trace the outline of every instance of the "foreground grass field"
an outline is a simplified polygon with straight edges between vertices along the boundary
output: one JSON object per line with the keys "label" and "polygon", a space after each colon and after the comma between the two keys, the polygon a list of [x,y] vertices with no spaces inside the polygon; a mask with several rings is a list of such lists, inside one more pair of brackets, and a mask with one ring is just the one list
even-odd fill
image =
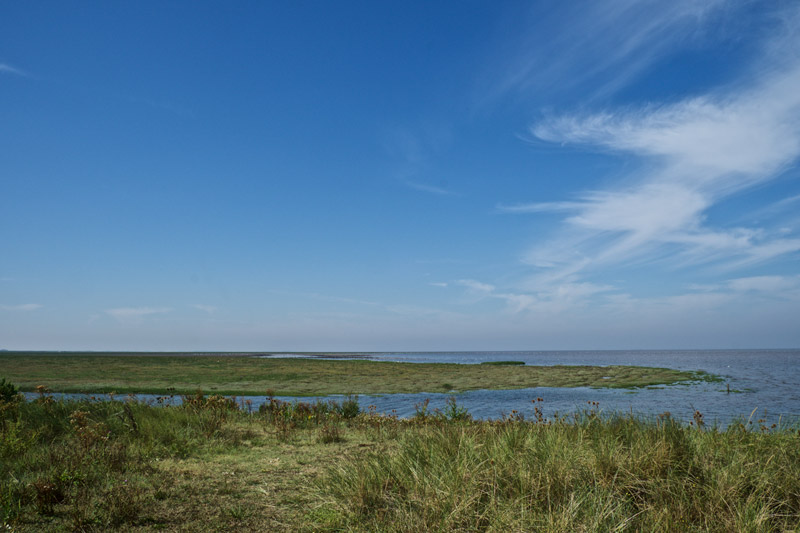
{"label": "foreground grass field", "polygon": [[0,374],[17,384],[22,390],[33,391],[39,384],[57,392],[188,394],[200,389],[217,394],[232,395],[263,395],[269,390],[280,396],[307,396],[356,393],[365,394],[465,391],[479,389],[513,389],[535,387],[575,387],[579,386],[624,388],[719,379],[703,372],[632,366],[524,366],[509,364],[477,365],[399,363],[362,360],[275,359],[237,356],[141,356],[119,355],[40,355],[20,354],[0,354]]}
{"label": "foreground grass field", "polygon": [[595,404],[582,414],[548,421],[541,408],[544,402],[534,400],[535,414],[529,421],[513,412],[503,420],[476,422],[453,399],[442,412],[429,412],[420,404],[415,418],[405,420],[359,411],[356,402],[303,404],[272,400],[256,413],[220,397],[191,396],[179,407],[153,407],[133,402],[61,402],[45,396],[25,404],[7,386],[0,407],[0,523],[10,531],[565,531],[794,531],[800,528],[800,437],[796,428],[765,427],[756,421],[731,426],[724,431],[705,427],[698,412],[692,425],[679,424],[666,414],[648,421],[630,415],[601,417]]}

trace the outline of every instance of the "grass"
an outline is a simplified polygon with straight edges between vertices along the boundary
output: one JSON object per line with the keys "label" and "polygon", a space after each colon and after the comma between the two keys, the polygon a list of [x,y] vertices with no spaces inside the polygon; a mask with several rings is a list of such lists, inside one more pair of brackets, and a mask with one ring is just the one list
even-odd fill
{"label": "grass", "polygon": [[595,387],[626,388],[721,379],[704,372],[633,366],[521,366],[516,362],[474,365],[380,362],[364,360],[275,359],[241,356],[194,356],[68,355],[5,353],[0,356],[0,373],[17,384],[22,390],[32,391],[40,385],[57,392],[187,394],[199,389],[222,395],[263,395],[268,389],[281,396],[320,396],[358,392],[362,394],[407,393],[541,387]]}
{"label": "grass", "polygon": [[431,411],[421,403],[414,418],[404,419],[359,411],[355,402],[288,403],[273,399],[253,413],[220,396],[192,395],[181,406],[155,407],[135,402],[56,401],[46,395],[33,402],[21,402],[11,389],[4,391],[0,412],[0,525],[11,531],[573,531],[791,531],[800,529],[800,433],[796,427],[769,426],[764,420],[732,425],[725,430],[706,427],[699,411],[690,426],[676,421],[667,414],[649,420],[630,415],[602,416],[596,403],[574,416],[546,419],[540,399],[534,400],[534,415],[527,420],[517,411],[500,420],[476,421],[453,398],[443,410]]}
{"label": "grass", "polygon": [[493,423],[435,424],[404,433],[392,453],[373,453],[352,463],[338,464],[319,487],[328,494],[327,515],[332,529],[375,531],[419,530],[426,531],[790,531],[800,527],[800,456],[797,433],[779,432],[766,436],[734,428],[726,432],[698,430],[665,418],[658,422],[646,422],[627,416],[603,420],[590,415],[578,419],[545,424],[515,423],[512,419]]}

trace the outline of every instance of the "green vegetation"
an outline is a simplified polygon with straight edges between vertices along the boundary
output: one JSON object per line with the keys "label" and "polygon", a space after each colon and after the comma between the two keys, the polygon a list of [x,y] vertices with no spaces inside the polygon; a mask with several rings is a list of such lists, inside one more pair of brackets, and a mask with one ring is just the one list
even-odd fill
{"label": "green vegetation", "polygon": [[238,356],[174,356],[2,354],[0,358],[0,373],[16,383],[23,391],[32,391],[40,385],[57,392],[188,394],[200,389],[221,395],[263,395],[268,389],[281,396],[307,396],[358,393],[365,394],[461,391],[480,389],[512,389],[536,387],[575,387],[579,386],[625,388],[721,379],[706,373],[633,366],[520,366],[510,363],[481,365],[397,363],[362,360],[337,360],[266,358]]}
{"label": "green vegetation", "polygon": [[319,486],[328,495],[323,515],[333,529],[356,530],[485,531],[795,531],[800,525],[800,452],[796,448],[800,440],[795,432],[785,431],[762,436],[738,425],[724,432],[682,425],[667,417],[649,423],[630,416],[603,419],[591,410],[576,419],[528,423],[511,419],[487,423],[434,423],[402,434],[396,447],[335,466]]}
{"label": "green vegetation", "polygon": [[0,378],[0,403],[7,403],[11,402],[16,399],[19,392],[18,388],[13,384],[11,382],[7,382],[5,378]]}
{"label": "green vegetation", "polygon": [[154,407],[134,402],[57,402],[43,393],[37,401],[25,403],[16,394],[0,402],[0,525],[14,531],[150,531],[498,531],[787,531],[800,529],[800,433],[797,428],[768,426],[764,419],[722,430],[707,427],[698,411],[691,425],[681,424],[666,414],[650,420],[630,416],[601,416],[596,402],[578,415],[547,420],[537,398],[529,421],[516,411],[501,420],[475,422],[453,397],[444,409],[431,411],[425,402],[416,407],[416,416],[408,420],[360,411],[354,397],[343,402],[289,403],[270,398],[259,411],[225,398],[198,394],[185,397],[183,406]]}

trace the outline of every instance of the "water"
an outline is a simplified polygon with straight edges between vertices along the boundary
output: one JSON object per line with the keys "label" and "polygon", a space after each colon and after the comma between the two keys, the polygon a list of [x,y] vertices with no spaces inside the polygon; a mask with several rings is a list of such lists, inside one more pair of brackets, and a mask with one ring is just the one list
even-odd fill
{"label": "water", "polygon": [[[430,362],[473,364],[490,361],[511,360],[522,361],[529,365],[631,365],[664,367],[683,370],[703,370],[724,377],[725,383],[701,383],[632,390],[579,388],[537,388],[501,391],[482,390],[466,392],[455,395],[457,402],[477,418],[498,418],[515,410],[529,418],[533,416],[533,399],[540,397],[545,401],[538,404],[547,416],[571,413],[589,408],[588,402],[598,402],[603,413],[621,412],[652,416],[668,411],[676,418],[691,422],[695,410],[702,411],[707,424],[724,426],[735,420],[746,420],[752,415],[753,425],[761,418],[769,424],[777,422],[796,423],[800,418],[800,350],[681,350],[677,351],[536,351],[514,352],[404,352],[359,354],[355,356],[377,360],[419,363]],[[373,405],[378,412],[395,413],[402,417],[414,416],[415,405],[430,399],[429,409],[443,408],[450,395],[438,393],[359,396],[362,409]],[[264,397],[251,397],[253,409],[264,402]],[[154,401],[156,396],[140,395],[139,400]],[[280,397],[288,402],[296,399]],[[304,397],[303,401],[316,401]],[[327,397],[338,400],[342,397]]]}
{"label": "water", "polygon": [[[682,350],[678,351],[582,351],[419,353],[394,353],[376,354],[374,358],[380,360],[416,362],[454,362],[471,364],[501,360],[519,360],[531,365],[628,365],[664,367],[683,370],[702,370],[725,377],[726,383],[703,383],[633,390],[577,388],[542,388],[506,391],[477,391],[460,394],[457,401],[477,416],[495,418],[514,409],[527,414],[532,414],[531,398],[542,397],[546,414],[573,412],[588,407],[587,402],[597,401],[604,412],[633,412],[646,415],[655,415],[668,411],[674,416],[689,422],[695,410],[700,410],[707,422],[725,425],[736,419],[747,419],[756,409],[753,420],[764,418],[772,422],[782,419],[797,419],[800,414],[800,350]],[[409,413],[406,407],[402,411],[392,398],[385,398],[377,407],[382,410],[390,405],[403,414]],[[447,395],[431,395],[431,404],[441,408]],[[727,393],[727,385],[731,390],[742,392]]]}

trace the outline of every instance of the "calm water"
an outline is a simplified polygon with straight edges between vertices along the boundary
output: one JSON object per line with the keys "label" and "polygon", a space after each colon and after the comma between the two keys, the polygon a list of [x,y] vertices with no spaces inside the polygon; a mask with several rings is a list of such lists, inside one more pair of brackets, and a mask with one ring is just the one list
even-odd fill
{"label": "calm water", "polygon": [[[373,360],[408,362],[446,362],[468,364],[502,360],[524,361],[528,365],[627,365],[654,366],[688,370],[702,370],[725,377],[726,383],[705,383],[636,390],[576,388],[538,388],[504,391],[473,391],[455,395],[458,402],[478,418],[499,418],[513,410],[533,416],[532,398],[542,397],[545,416],[575,412],[588,407],[587,402],[596,401],[603,412],[631,412],[646,415],[656,415],[668,411],[675,417],[690,421],[696,408],[703,413],[707,423],[725,425],[734,420],[748,418],[754,410],[753,421],[764,417],[770,424],[780,419],[791,423],[800,420],[800,350],[693,350],[689,351],[573,351],[380,353],[362,354]],[[379,412],[395,412],[402,417],[414,415],[414,405],[429,398],[431,408],[442,408],[450,395],[437,393],[360,396],[362,407],[375,406]],[[254,407],[263,402],[264,398],[253,397]],[[742,392],[726,393],[726,384],[733,390]],[[154,398],[143,395],[141,399],[146,400]]]}
{"label": "calm water", "polygon": [[[545,414],[566,413],[584,409],[589,401],[597,401],[604,412],[633,412],[653,416],[667,411],[684,420],[691,420],[695,409],[700,410],[708,423],[718,422],[723,425],[740,418],[746,419],[757,409],[752,419],[764,418],[775,423],[778,418],[796,420],[800,417],[800,350],[693,350],[688,351],[610,351],[395,353],[375,354],[374,358],[380,360],[416,362],[453,362],[471,364],[500,360],[519,360],[531,365],[631,365],[664,367],[685,370],[704,370],[724,377],[727,383],[703,383],[686,386],[666,386],[661,388],[628,390],[579,388],[541,388],[506,391],[476,391],[459,394],[457,400],[475,415],[484,418],[496,418],[514,409],[532,415],[531,398],[543,397]],[[413,414],[413,404],[423,396],[431,398],[431,406],[442,407],[447,398],[444,394],[425,395],[391,395],[372,401],[381,410],[396,409],[401,416]],[[726,386],[742,392],[727,394]]]}

